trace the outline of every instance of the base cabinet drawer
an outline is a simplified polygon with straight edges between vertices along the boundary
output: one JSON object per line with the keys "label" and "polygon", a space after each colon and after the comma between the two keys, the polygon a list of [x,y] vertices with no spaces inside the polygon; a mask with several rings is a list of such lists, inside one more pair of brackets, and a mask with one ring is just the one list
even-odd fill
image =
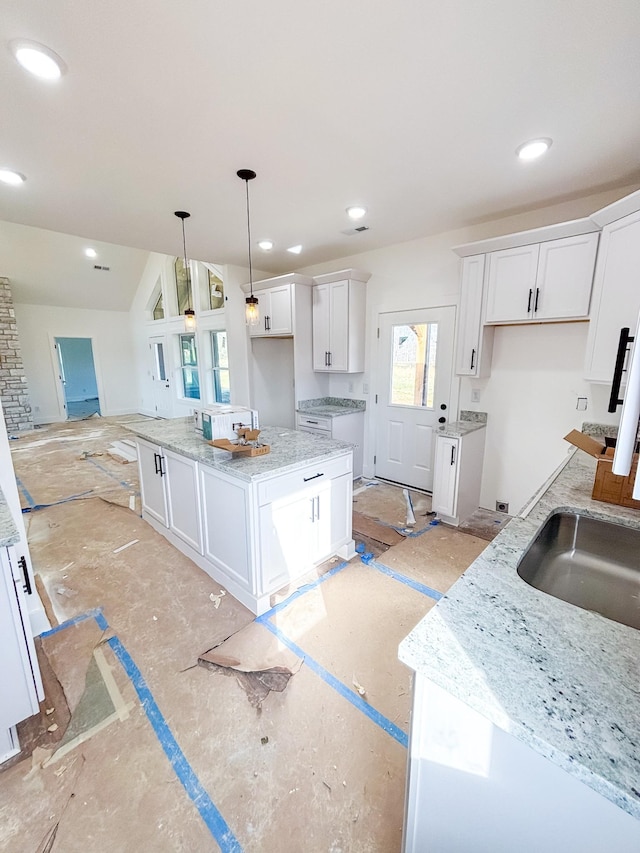
{"label": "base cabinet drawer", "polygon": [[262,481],[258,485],[258,503],[261,505],[304,490],[314,488],[316,483],[321,480],[330,480],[345,473],[350,473],[352,469],[352,454],[348,453],[335,459],[320,463],[318,466],[309,466],[294,472]]}

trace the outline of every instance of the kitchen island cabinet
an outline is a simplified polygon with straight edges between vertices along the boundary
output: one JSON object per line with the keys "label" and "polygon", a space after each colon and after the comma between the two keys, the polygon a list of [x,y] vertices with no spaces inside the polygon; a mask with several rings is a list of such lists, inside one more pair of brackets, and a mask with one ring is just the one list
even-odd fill
{"label": "kitchen island cabinet", "polygon": [[305,575],[315,564],[334,554],[349,560],[355,553],[351,527],[352,475],[352,447],[344,442],[275,427],[262,430],[260,440],[272,447],[269,455],[239,459],[210,445],[194,431],[192,419],[182,418],[169,421],[147,421],[127,425],[137,436],[144,519],[258,616],[270,607],[270,595]]}
{"label": "kitchen island cabinet", "polygon": [[623,853],[640,850],[640,800],[637,782],[640,775],[640,714],[638,710],[640,632],[532,588],[517,573],[517,563],[547,516],[562,508],[640,528],[638,511],[591,500],[596,461],[576,450],[548,487],[500,533],[400,646],[399,658],[415,671],[404,850],[494,853],[537,853],[541,850],[586,853],[610,849]]}

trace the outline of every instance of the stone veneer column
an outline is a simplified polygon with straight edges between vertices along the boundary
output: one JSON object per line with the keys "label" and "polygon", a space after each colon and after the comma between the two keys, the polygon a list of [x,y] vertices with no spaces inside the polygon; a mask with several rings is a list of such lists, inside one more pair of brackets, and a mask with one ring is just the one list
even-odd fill
{"label": "stone veneer column", "polygon": [[24,373],[9,279],[5,277],[0,277],[0,397],[8,434],[33,429],[33,417]]}

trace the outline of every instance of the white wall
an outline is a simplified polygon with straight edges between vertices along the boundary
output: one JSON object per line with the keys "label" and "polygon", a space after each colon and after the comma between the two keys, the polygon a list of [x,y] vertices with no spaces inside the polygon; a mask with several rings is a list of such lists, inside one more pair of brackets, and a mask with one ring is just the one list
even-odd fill
{"label": "white wall", "polygon": [[[480,503],[493,510],[497,499],[508,501],[515,512],[552,472],[568,449],[561,437],[584,420],[615,423],[620,417],[606,414],[608,392],[602,387],[587,385],[582,378],[587,324],[546,324],[497,330],[492,377],[484,383],[468,379],[453,379],[452,400],[459,394],[459,407],[488,412],[487,445]],[[331,378],[331,394],[366,399],[365,442],[365,475],[372,475],[376,433],[372,402],[376,391],[377,329],[379,315],[387,311],[458,304],[459,282],[459,259],[451,250],[452,246],[586,216],[637,189],[634,185],[446,233],[340,259],[300,270],[308,276],[348,268],[359,268],[372,274],[367,286],[367,326],[366,373],[358,375]],[[577,396],[587,396],[590,404],[586,412],[576,412]],[[471,403],[471,389],[480,386],[481,403]],[[534,462],[531,448],[536,447]]]}
{"label": "white wall", "polygon": [[53,341],[54,337],[80,337],[91,338],[102,414],[108,416],[138,411],[138,392],[133,372],[134,356],[129,327],[129,315],[125,312],[66,308],[39,305],[15,304],[16,319],[29,394],[33,410],[35,423],[48,423],[66,420],[59,391],[58,374]]}

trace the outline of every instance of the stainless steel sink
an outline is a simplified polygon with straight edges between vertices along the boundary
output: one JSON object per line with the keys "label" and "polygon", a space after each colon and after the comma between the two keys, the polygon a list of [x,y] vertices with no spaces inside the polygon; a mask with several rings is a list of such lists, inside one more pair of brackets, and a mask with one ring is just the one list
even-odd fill
{"label": "stainless steel sink", "polygon": [[640,530],[570,512],[560,512],[551,516],[540,529],[517,566],[519,576],[532,586],[555,597],[640,630]]}

